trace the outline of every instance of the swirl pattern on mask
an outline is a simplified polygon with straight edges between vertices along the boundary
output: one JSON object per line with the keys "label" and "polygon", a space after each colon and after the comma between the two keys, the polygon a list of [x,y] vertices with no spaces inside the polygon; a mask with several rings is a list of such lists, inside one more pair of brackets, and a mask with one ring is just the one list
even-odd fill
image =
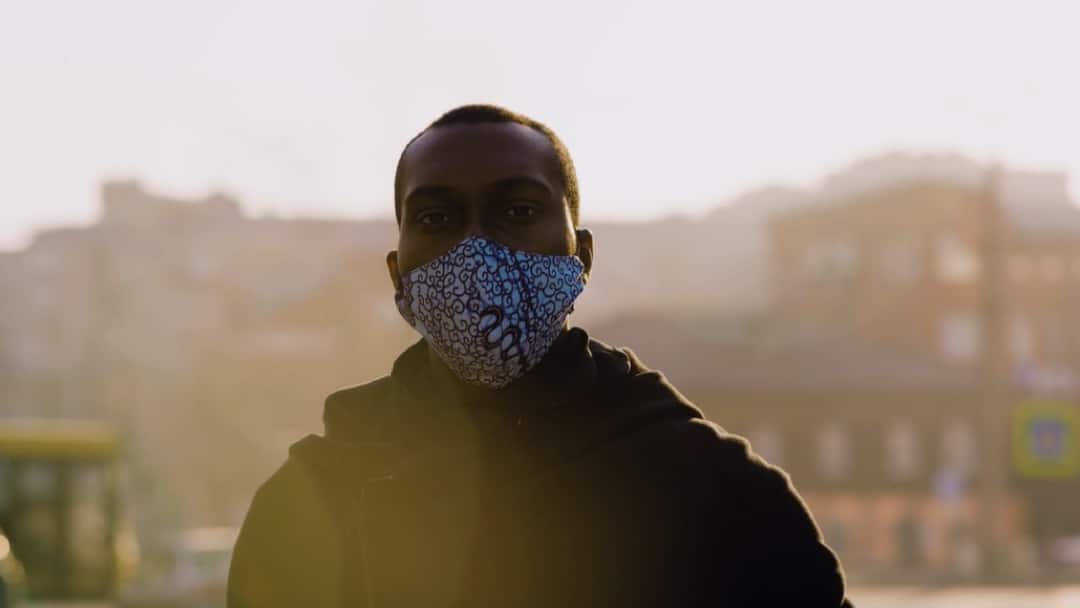
{"label": "swirl pattern on mask", "polygon": [[478,237],[469,237],[433,261],[411,271],[402,277],[402,296],[398,303],[402,315],[429,343],[453,372],[466,382],[491,388],[505,387],[537,364],[558,337],[575,300],[584,288],[583,263],[577,257],[545,255],[512,250],[494,241]]}

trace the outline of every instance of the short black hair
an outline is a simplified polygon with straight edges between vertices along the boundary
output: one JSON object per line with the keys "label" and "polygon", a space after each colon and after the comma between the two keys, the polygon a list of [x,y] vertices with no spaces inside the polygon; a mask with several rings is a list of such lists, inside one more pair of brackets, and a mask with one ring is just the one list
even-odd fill
{"label": "short black hair", "polygon": [[537,131],[546,137],[552,145],[560,170],[563,188],[574,225],[578,226],[579,214],[579,194],[575,167],[566,147],[558,136],[545,124],[523,115],[499,106],[487,104],[470,104],[455,108],[445,113],[412,138],[405,146],[399,157],[395,173],[394,193],[396,218],[399,225],[401,221],[402,197],[403,161],[405,154],[412,143],[430,130],[441,126],[492,123],[514,123],[524,125]]}

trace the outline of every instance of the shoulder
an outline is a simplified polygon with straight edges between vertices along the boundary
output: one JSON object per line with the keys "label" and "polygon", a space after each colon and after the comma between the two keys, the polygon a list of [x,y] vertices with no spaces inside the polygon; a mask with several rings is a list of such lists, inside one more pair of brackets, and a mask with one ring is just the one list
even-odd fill
{"label": "shoulder", "polygon": [[619,396],[643,409],[657,410],[666,415],[658,416],[652,430],[672,443],[674,449],[686,452],[695,459],[714,469],[736,472],[760,469],[774,469],[752,452],[746,439],[727,431],[714,422],[706,419],[703,413],[666,378],[662,372],[647,367],[630,348],[618,348],[590,338],[589,349],[597,365],[602,386],[621,389]]}
{"label": "shoulder", "polygon": [[748,441],[743,437],[725,430],[714,422],[701,417],[689,417],[666,420],[657,431],[665,437],[672,450],[682,453],[688,461],[693,462],[700,472],[713,478],[780,476],[786,480],[786,475],[780,469],[769,464],[753,451]]}
{"label": "shoulder", "polygon": [[327,498],[308,465],[290,457],[279,469],[258,488],[252,501],[240,535],[246,536],[257,544],[264,544],[267,540],[289,538],[295,536],[311,536],[316,539],[322,532],[331,533],[331,520]]}
{"label": "shoulder", "polygon": [[741,436],[727,431],[716,423],[704,418],[684,421],[677,430],[691,446],[697,450],[700,457],[711,466],[734,471],[765,468],[776,469],[770,466],[754,452],[748,440]]}
{"label": "shoulder", "polygon": [[595,366],[597,378],[597,386],[604,400],[615,401],[632,408],[653,410],[660,408],[678,419],[702,419],[702,413],[681,393],[674,387],[660,371],[647,367],[630,348],[614,347],[591,337],[588,341],[588,353]]}
{"label": "shoulder", "polygon": [[[328,594],[336,594],[339,575],[334,568],[341,550],[338,531],[334,527],[326,502],[315,481],[302,464],[289,459],[257,491],[244,522],[234,550],[228,581],[228,603],[229,607],[301,605],[314,598],[329,599]],[[296,555],[310,556],[317,559],[297,560]]]}
{"label": "shoulder", "polygon": [[385,376],[370,382],[339,389],[330,394],[325,400],[323,415],[326,436],[329,438],[353,441],[363,440],[365,432],[376,426],[385,414],[385,405],[392,400],[395,387],[391,376]]}
{"label": "shoulder", "polygon": [[703,418],[669,419],[650,429],[650,452],[663,468],[681,477],[692,502],[728,513],[732,522],[741,521],[740,525],[764,523],[767,527],[780,518],[811,535],[817,532],[804,504],[785,471],[768,463],[753,451],[748,441]]}
{"label": "shoulder", "polygon": [[702,534],[716,544],[718,556],[724,550],[739,573],[734,591],[738,605],[790,605],[839,607],[844,603],[844,577],[836,556],[824,543],[820,531],[809,510],[784,471],[768,463],[753,452],[746,440],[704,420],[692,420],[682,424],[679,430],[695,454],[698,466],[695,470],[701,504],[704,508]]}
{"label": "shoulder", "polygon": [[368,402],[386,397],[391,390],[392,386],[391,376],[387,375],[366,383],[341,388],[332,392],[325,400],[325,415],[346,413]]}
{"label": "shoulder", "polygon": [[264,511],[273,511],[277,514],[284,516],[287,512],[305,510],[312,506],[318,507],[321,503],[317,482],[306,465],[290,457],[258,488],[252,503],[252,513],[258,507]]}
{"label": "shoulder", "polygon": [[766,461],[753,451],[752,446],[745,438],[725,430],[713,422],[703,419],[693,419],[675,423],[669,432],[678,437],[701,476],[700,481],[715,495],[726,501],[736,491],[739,497],[737,502],[744,504],[753,503],[758,507],[768,504],[801,520],[805,508],[787,473]]}

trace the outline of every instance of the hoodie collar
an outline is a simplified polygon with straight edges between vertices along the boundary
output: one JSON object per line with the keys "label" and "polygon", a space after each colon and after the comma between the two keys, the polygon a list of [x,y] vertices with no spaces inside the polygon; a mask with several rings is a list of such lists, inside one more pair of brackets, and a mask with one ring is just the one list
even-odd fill
{"label": "hoodie collar", "polygon": [[506,457],[532,450],[543,461],[554,461],[658,420],[699,418],[702,414],[664,380],[663,376],[644,367],[630,351],[615,349],[590,339],[582,329],[572,328],[563,335],[541,363],[527,375],[530,390],[513,393],[492,390],[491,399],[458,407],[441,399],[431,380],[426,346],[421,340],[405,351],[396,361],[390,376],[372,384],[345,390],[341,400],[329,400],[325,416],[329,438],[312,436],[294,446],[292,455],[343,475],[374,479],[391,471],[430,470],[433,476],[476,450]]}
{"label": "hoodie collar", "polygon": [[[597,368],[589,348],[589,337],[581,328],[569,328],[555,343],[538,365],[519,380],[504,389],[489,391],[485,398],[467,403],[466,407],[478,409],[499,409],[512,411],[516,414],[524,414],[559,406],[590,392],[596,384]],[[407,349],[395,362],[391,375],[392,382],[407,396],[420,401],[444,403],[434,381],[426,343],[420,340]]]}

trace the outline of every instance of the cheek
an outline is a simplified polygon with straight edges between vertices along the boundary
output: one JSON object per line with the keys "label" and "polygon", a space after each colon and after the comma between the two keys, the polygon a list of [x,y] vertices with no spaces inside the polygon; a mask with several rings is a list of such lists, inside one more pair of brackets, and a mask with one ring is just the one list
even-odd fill
{"label": "cheek", "polygon": [[425,263],[423,250],[414,245],[410,245],[403,241],[399,243],[398,252],[398,268],[399,276],[404,276],[410,271],[424,264]]}
{"label": "cheek", "polygon": [[556,224],[550,225],[538,225],[530,227],[527,232],[516,230],[507,230],[505,234],[497,235],[495,239],[509,248],[538,254],[559,256],[572,255],[575,251],[575,243],[574,232]]}
{"label": "cheek", "polygon": [[399,241],[398,256],[398,263],[399,273],[403,275],[434,260],[447,252],[463,239],[457,236],[438,238],[426,237],[422,239],[407,239],[403,238]]}
{"label": "cheek", "polygon": [[576,255],[578,246],[576,232],[572,224],[568,224],[564,237],[567,249],[565,255]]}
{"label": "cheek", "polygon": [[558,227],[557,236],[555,239],[558,243],[554,243],[552,254],[568,256],[576,253],[577,246],[576,239],[576,233],[572,223],[568,221]]}
{"label": "cheek", "polygon": [[564,196],[562,208],[563,210],[563,223],[562,227],[564,244],[566,248],[563,255],[575,255],[577,251],[577,234],[575,222],[573,220],[569,205]]}
{"label": "cheek", "polygon": [[541,220],[521,233],[522,240],[529,242],[518,248],[542,254],[564,256],[576,254],[576,232],[568,209],[564,203],[560,212],[553,209],[546,210]]}

